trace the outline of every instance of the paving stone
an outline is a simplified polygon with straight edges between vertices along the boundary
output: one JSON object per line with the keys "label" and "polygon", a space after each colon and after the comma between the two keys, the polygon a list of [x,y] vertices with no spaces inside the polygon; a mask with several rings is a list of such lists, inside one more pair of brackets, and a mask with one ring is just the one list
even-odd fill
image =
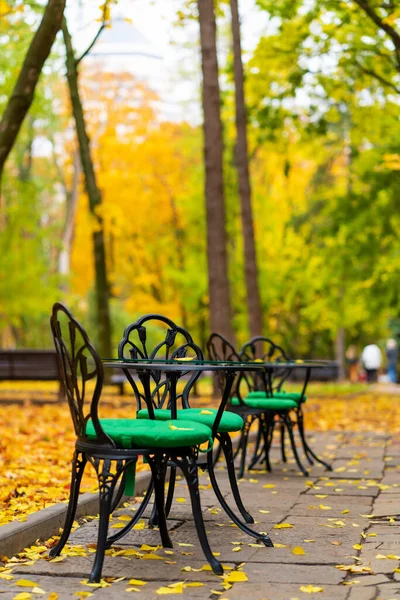
{"label": "paving stone", "polygon": [[374,586],[361,588],[355,585],[351,587],[350,593],[347,600],[377,600],[378,588]]}
{"label": "paving stone", "polygon": [[[342,480],[344,479],[336,480],[321,480],[321,479],[316,482],[315,487],[309,487],[304,495],[327,494],[330,496],[336,496],[341,497],[345,496],[362,497],[369,497],[376,498],[380,492],[378,485],[367,485],[364,480]],[[332,482],[335,485],[331,485]]]}
{"label": "paving stone", "polygon": [[[144,543],[156,545],[160,543],[160,535],[158,529],[153,529],[148,528],[141,530],[136,530],[134,529],[115,544],[120,545],[140,545]],[[98,522],[94,521],[76,530],[70,537],[70,543],[75,544],[92,543],[96,543],[97,541]],[[185,522],[182,520],[168,520],[168,527],[171,534],[178,527]],[[109,528],[109,535],[112,535],[118,532],[118,529],[113,529]]]}
{"label": "paving stone", "polygon": [[317,598],[321,595],[321,600],[345,600],[348,594],[348,590],[346,586],[323,585],[323,594],[309,594],[301,592],[299,584],[264,584],[238,584],[234,585],[232,589],[222,595],[229,600],[242,600],[246,598],[251,598],[255,600],[288,600],[291,598],[298,598],[302,600],[309,598]]}
{"label": "paving stone", "polygon": [[243,569],[248,576],[250,581],[256,581],[260,583],[289,583],[308,584],[312,583],[317,585],[330,584],[339,584],[344,578],[345,574],[332,566],[307,565],[305,568],[303,565],[291,564],[282,564],[279,569],[272,563],[266,563],[262,564],[256,563],[246,563]]}
{"label": "paving stone", "polygon": [[379,586],[378,591],[379,589],[377,600],[400,600],[400,585],[398,584],[389,583],[384,585]]}
{"label": "paving stone", "polygon": [[[48,576],[29,576],[29,581],[35,582],[37,587],[43,590],[47,594],[31,594],[36,598],[47,598],[50,592],[56,592],[59,596],[60,600],[76,598],[75,592],[82,591],[87,592],[89,591],[94,594],[93,598],[97,598],[99,590],[80,584],[86,577],[64,577],[60,578]],[[18,594],[22,592],[31,592],[33,588],[19,587],[13,581],[7,582],[0,580],[0,596],[1,600],[12,600]],[[15,582],[23,577],[15,577]]]}
{"label": "paving stone", "polygon": [[[162,581],[154,582],[149,582],[147,585],[138,587],[139,593],[126,592],[125,590],[136,586],[129,585],[129,579],[114,584],[109,588],[103,588],[96,593],[95,599],[104,600],[112,600],[121,599],[132,600],[132,598],[140,598],[140,600],[158,600],[162,597],[156,592],[162,587],[166,587],[166,582]],[[212,597],[212,591],[220,588],[220,581],[214,583],[210,582],[197,582],[204,584],[200,587],[189,587],[185,588],[182,594],[172,594],[171,598],[178,598],[194,600],[205,600]],[[184,581],[183,577],[180,581]]]}
{"label": "paving stone", "polygon": [[367,586],[375,586],[384,584],[390,582],[390,579],[386,575],[382,574],[362,574],[353,577],[348,581],[357,581],[357,589]]}
{"label": "paving stone", "polygon": [[[293,514],[309,516],[330,516],[341,517],[344,510],[348,511],[345,518],[356,517],[360,514],[370,514],[372,507],[372,498],[365,497],[363,498],[358,498],[338,496],[329,496],[326,498],[310,497],[310,495],[303,495],[298,498],[298,500],[289,513]],[[323,496],[326,494],[318,494]]]}
{"label": "paving stone", "polygon": [[245,559],[247,564],[251,563],[268,561],[270,563],[309,565],[336,565],[341,563],[344,554],[350,555],[355,553],[350,543],[344,546],[333,546],[332,544],[308,543],[299,541],[297,545],[304,550],[305,554],[301,555],[293,554],[292,549],[296,546],[292,545],[288,548],[275,548],[266,555],[263,549],[254,549],[252,554],[249,559]]}
{"label": "paving stone", "polygon": [[[361,459],[375,458],[379,459],[383,459],[385,452],[385,447],[384,445],[376,447],[367,446],[363,446],[356,444],[358,445],[351,445],[343,446],[335,452],[336,458]],[[399,455],[400,453],[400,445],[399,447]]]}
{"label": "paving stone", "polygon": [[340,478],[357,479],[367,477],[371,479],[380,478],[383,476],[384,466],[383,462],[377,459],[365,460],[360,460],[356,465],[353,460],[340,459],[336,459],[332,465],[334,471],[329,475],[331,479]]}

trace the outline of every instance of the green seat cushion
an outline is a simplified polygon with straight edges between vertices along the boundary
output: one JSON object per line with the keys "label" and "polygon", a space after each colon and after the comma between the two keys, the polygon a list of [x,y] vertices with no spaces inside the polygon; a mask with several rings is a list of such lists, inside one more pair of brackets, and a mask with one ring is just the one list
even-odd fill
{"label": "green seat cushion", "polygon": [[[290,410],[297,407],[298,403],[294,400],[286,399],[266,398],[264,394],[264,398],[259,397],[253,398],[247,396],[247,398],[243,399],[246,407],[255,409],[275,411],[279,411]],[[230,401],[232,406],[236,407],[241,406],[238,398],[234,397]]]}
{"label": "green seat cushion", "polygon": [[[195,446],[211,441],[211,429],[202,423],[186,420],[173,420],[163,421],[149,420],[145,421],[141,420],[124,418],[116,419],[109,418],[99,420],[104,431],[119,447],[126,448],[171,448]],[[89,439],[97,439],[92,421],[88,421],[86,428],[86,433]]]}
{"label": "green seat cushion", "polygon": [[[217,409],[211,409],[189,408],[187,409],[181,409],[177,411],[177,415],[178,421],[185,420],[193,421],[204,424],[211,428],[212,428],[217,413]],[[218,432],[235,432],[241,430],[244,424],[243,418],[236,414],[228,411],[224,411],[218,428]],[[168,409],[154,409],[155,419],[163,421],[170,419],[171,415],[171,411]],[[137,414],[137,419],[148,419],[148,409],[141,409]]]}
{"label": "green seat cushion", "polygon": [[[306,395],[302,400],[302,394],[299,392],[287,392],[283,390],[273,392],[273,398],[286,399],[295,400],[297,403],[302,402],[302,403],[306,401]],[[262,391],[253,391],[248,393],[247,397],[254,398],[266,398],[266,393]]]}

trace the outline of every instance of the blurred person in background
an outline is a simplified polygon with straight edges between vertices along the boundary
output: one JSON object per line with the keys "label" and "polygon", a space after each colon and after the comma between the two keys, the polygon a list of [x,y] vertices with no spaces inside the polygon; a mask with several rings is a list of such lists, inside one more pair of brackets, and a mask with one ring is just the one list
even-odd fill
{"label": "blurred person in background", "polygon": [[358,380],[358,374],[359,368],[358,364],[359,362],[359,358],[356,346],[353,344],[348,347],[346,354],[346,360],[349,378],[351,383],[356,383]]}
{"label": "blurred person in background", "polygon": [[381,352],[379,348],[376,344],[368,344],[364,349],[361,357],[362,363],[366,372],[367,378],[367,383],[377,383],[378,371],[381,366],[382,362],[382,356]]}
{"label": "blurred person in background", "polygon": [[395,339],[389,339],[386,344],[387,371],[390,382],[397,383],[397,371],[398,351],[398,347],[397,343]]}

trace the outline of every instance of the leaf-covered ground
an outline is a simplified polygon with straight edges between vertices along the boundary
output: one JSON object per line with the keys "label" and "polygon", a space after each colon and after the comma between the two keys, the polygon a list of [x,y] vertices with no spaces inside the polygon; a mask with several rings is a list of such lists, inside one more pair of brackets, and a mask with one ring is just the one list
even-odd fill
{"label": "leaf-covered ground", "polygon": [[[70,474],[70,464],[74,442],[74,435],[67,405],[46,404],[38,405],[28,403],[24,405],[6,404],[0,393],[2,404],[0,415],[0,525],[15,520],[26,520],[26,515],[68,498]],[[309,397],[305,410],[307,429],[321,431],[372,431],[386,433],[397,432],[400,428],[400,404],[398,396],[366,393],[357,396]],[[127,397],[123,399],[109,395],[100,416],[134,416],[133,405],[130,409]],[[82,491],[89,491],[96,487],[95,473],[88,469],[83,482]],[[202,405],[208,405],[211,401],[210,397],[204,396],[197,401]],[[26,398],[27,391],[23,388],[13,399]]]}

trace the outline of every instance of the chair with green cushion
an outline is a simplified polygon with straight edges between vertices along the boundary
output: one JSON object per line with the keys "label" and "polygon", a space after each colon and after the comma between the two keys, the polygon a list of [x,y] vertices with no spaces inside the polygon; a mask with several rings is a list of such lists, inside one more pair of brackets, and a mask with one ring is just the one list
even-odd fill
{"label": "chair with green cushion", "polygon": [[[163,315],[146,315],[126,328],[118,349],[119,359],[160,359],[165,360],[182,357],[179,353],[190,347],[197,347],[196,354],[197,358],[204,359],[201,351],[193,342],[189,333]],[[254,523],[253,519],[244,506],[240,496],[234,468],[232,444],[230,434],[241,430],[244,423],[240,415],[224,411],[215,434],[223,450],[230,484],[235,503],[246,523]],[[189,370],[182,374],[182,380],[186,379],[175,400],[180,406],[175,413],[179,424],[181,419],[188,420],[213,428],[218,412],[218,408],[191,408],[190,397],[193,387],[201,372]],[[210,453],[206,461],[199,456],[197,463],[201,468],[208,470],[213,488],[224,510],[239,528],[267,545],[271,543],[268,537],[255,532],[239,519],[228,504],[220,490],[215,475]],[[170,398],[166,392],[168,385],[167,380],[154,378],[152,388],[153,413],[156,419],[162,422],[171,418]],[[137,406],[137,418],[139,423],[146,423],[149,417],[149,406],[143,406],[143,394],[139,388],[139,383],[126,368],[124,372],[130,383],[135,394]],[[168,517],[172,504],[176,475],[173,466],[170,471],[169,484],[165,510]],[[149,525],[157,524],[157,514],[154,508]]]}
{"label": "chair with green cushion", "polygon": [[[301,392],[287,391],[282,388],[290,373],[290,369],[278,363],[290,360],[288,356],[281,347],[265,336],[256,336],[244,345],[239,353],[243,360],[254,361],[274,362],[278,365],[271,374],[269,384],[267,388],[260,379],[253,378],[253,388],[247,396],[246,402],[257,402],[257,400],[269,402],[274,401],[294,402],[296,404],[292,408],[296,419],[281,419],[281,446],[282,458],[286,463],[285,442],[285,428],[288,431],[292,449],[297,463],[303,473],[307,474],[298,457],[292,431],[294,425],[298,427],[303,450],[306,458],[311,466],[315,460],[331,471],[331,466],[316,455],[307,443],[304,427],[303,405],[306,401],[306,391],[309,379],[310,370],[306,370]],[[253,466],[259,458],[257,454],[257,449],[249,468]]]}
{"label": "chair with green cushion", "polygon": [[[249,434],[253,424],[258,424],[258,436],[260,439],[257,445],[261,444],[261,437],[266,447],[269,442],[271,423],[271,420],[277,409],[287,411],[293,406],[282,401],[277,407],[277,403],[265,407],[265,400],[258,401],[256,400],[248,403],[246,398],[249,392],[254,391],[254,378],[259,381],[260,377],[249,372],[243,372],[237,380],[233,391],[233,395],[230,399],[227,409],[235,414],[240,415],[244,421],[244,425],[234,458],[240,454],[238,478],[242,478],[245,470]],[[207,351],[208,355],[211,360],[243,362],[240,356],[231,343],[222,335],[218,333],[212,333],[207,342]],[[270,471],[269,456],[266,452],[266,467]],[[219,381],[220,388],[224,383]]]}
{"label": "chair with green cushion", "polygon": [[[250,469],[264,457],[267,470],[271,470],[269,455],[275,424],[277,420],[283,428],[288,430],[294,456],[300,470],[306,475],[307,473],[299,458],[294,442],[293,429],[293,424],[290,413],[298,408],[296,400],[281,393],[276,397],[272,393],[265,375],[259,372],[243,372],[237,381],[228,409],[241,415],[246,420],[238,446],[236,455],[240,454],[239,473],[239,479],[243,476],[245,467],[249,434],[251,428],[255,423],[258,427],[255,445],[255,449],[248,468]],[[270,344],[266,356],[252,358],[237,352],[231,343],[219,333],[213,333],[208,340],[207,347],[209,356],[214,360],[236,360],[240,362],[253,362],[257,360],[286,360],[285,354],[281,348],[269,340]],[[277,369],[279,373],[279,383],[276,387],[281,386],[289,374],[288,369],[283,366]]]}
{"label": "chair with green cushion", "polygon": [[[143,456],[151,468],[161,540],[164,547],[173,547],[168,532],[164,504],[164,485],[167,466],[170,461],[180,466],[188,484],[196,528],[203,551],[214,572],[218,574],[224,573],[222,566],[212,553],[208,543],[201,511],[196,458],[200,444],[212,444],[212,431],[207,425],[187,420],[143,421],[127,418],[99,418],[99,403],[103,386],[104,374],[102,361],[91,344],[85,331],[65,306],[57,302],[53,307],[50,323],[56,349],[60,372],[71,414],[76,435],[76,442],[72,465],[71,488],[64,529],[58,542],[50,551],[51,558],[59,555],[68,539],[75,516],[80,485],[86,463],[91,463],[97,473],[99,485],[99,516],[98,539],[94,563],[89,579],[93,583],[100,581],[105,551],[113,542],[127,532],[140,517],[153,487],[130,523],[116,534],[107,538],[110,515],[122,493],[117,492],[118,485],[133,494],[135,470],[138,457]],[[144,401],[152,403],[149,398],[143,397]]]}

